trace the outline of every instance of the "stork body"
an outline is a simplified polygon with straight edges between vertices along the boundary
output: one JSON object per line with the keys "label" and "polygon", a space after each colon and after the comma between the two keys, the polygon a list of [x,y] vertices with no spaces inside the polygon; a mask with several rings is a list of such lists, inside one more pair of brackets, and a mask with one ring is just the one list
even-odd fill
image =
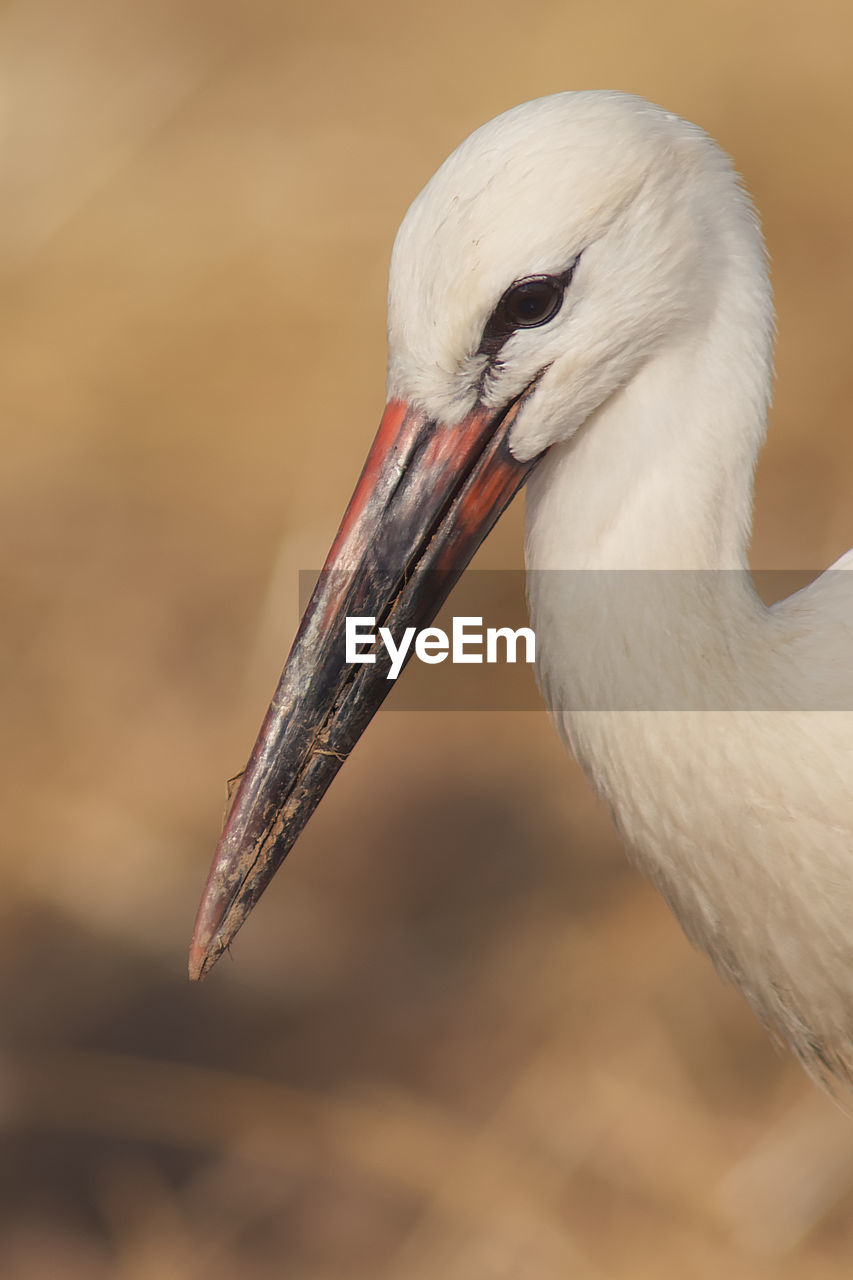
{"label": "stork body", "polygon": [[[673,522],[666,566],[637,573],[613,572],[613,564],[656,564],[660,496],[632,506],[623,523],[617,506],[607,515],[606,551],[600,560],[587,542],[586,572],[574,571],[561,525],[578,530],[577,514],[586,494],[583,464],[575,471],[555,456],[534,472],[527,494],[529,599],[540,659],[539,680],[558,730],[609,807],[632,858],[662,891],[691,941],[708,952],[721,973],[739,985],[764,1023],[780,1030],[808,1069],[825,1081],[827,1070],[850,1074],[853,1026],[853,715],[838,709],[851,707],[853,584],[834,571],[772,610],[763,606],[744,571],[685,568],[684,556],[693,553],[696,525]],[[693,474],[713,487],[714,472]]]}
{"label": "stork body", "polygon": [[[319,651],[346,612],[379,601],[390,621],[429,617],[511,495],[527,479],[526,559],[541,686],[557,727],[606,801],[634,859],[662,890],[686,930],[818,1077],[853,1074],[853,597],[844,573],[830,573],[772,610],[760,603],[746,570],[754,462],[763,437],[771,373],[773,317],[761,235],[750,204],[727,158],[701,130],[639,99],[611,93],[578,93],[528,102],[476,131],[444,164],[407,213],[394,247],[389,295],[389,409],[327,564],[356,585],[322,582],[301,628],[223,838],[199,917],[193,964],[202,973],[240,925],[382,697],[381,669],[355,677]],[[442,581],[426,590],[424,565]]]}

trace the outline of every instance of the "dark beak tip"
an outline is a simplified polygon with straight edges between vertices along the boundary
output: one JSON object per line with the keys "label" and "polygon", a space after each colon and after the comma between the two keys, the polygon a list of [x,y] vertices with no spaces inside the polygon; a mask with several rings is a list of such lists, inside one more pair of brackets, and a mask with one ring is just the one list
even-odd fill
{"label": "dark beak tip", "polygon": [[215,945],[213,932],[197,924],[190,946],[188,962],[188,970],[190,981],[199,982],[210,972],[222,950]]}
{"label": "dark beak tip", "polygon": [[225,931],[227,912],[223,910],[223,896],[217,885],[213,874],[211,874],[197,914],[189,952],[188,969],[190,980],[201,981],[211,970],[227,945],[229,935]]}
{"label": "dark beak tip", "polygon": [[203,980],[209,967],[208,962],[209,958],[205,949],[194,942],[193,942],[190,948],[188,967],[188,972],[190,981],[195,982],[199,982]]}

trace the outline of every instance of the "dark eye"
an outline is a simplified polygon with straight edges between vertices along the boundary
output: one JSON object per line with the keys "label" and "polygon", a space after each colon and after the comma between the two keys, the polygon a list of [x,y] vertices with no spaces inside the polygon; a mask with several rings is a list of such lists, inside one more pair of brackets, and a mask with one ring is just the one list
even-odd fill
{"label": "dark eye", "polygon": [[515,281],[505,292],[499,301],[483,332],[479,352],[493,359],[510,336],[517,330],[537,327],[546,324],[560,311],[565,293],[579,259],[580,254],[566,270],[558,275],[540,274]]}
{"label": "dark eye", "polygon": [[552,319],[560,308],[564,294],[564,284],[561,278],[549,276],[534,276],[516,283],[503,295],[498,310],[508,329],[537,327]]}

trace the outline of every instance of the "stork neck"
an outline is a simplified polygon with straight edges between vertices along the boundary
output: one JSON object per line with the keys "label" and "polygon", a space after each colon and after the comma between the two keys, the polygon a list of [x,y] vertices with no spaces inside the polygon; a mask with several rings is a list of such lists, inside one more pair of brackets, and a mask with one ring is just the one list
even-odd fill
{"label": "stork neck", "polygon": [[735,654],[765,615],[745,568],[750,525],[754,462],[764,431],[768,358],[758,341],[737,351],[735,335],[761,332],[734,324],[730,315],[715,333],[659,355],[597,411],[572,440],[551,450],[531,477],[528,495],[526,552],[532,620],[539,639],[540,675],[552,706],[692,705],[699,657],[710,675],[709,706],[725,703],[739,678]]}
{"label": "stork neck", "polygon": [[717,340],[688,341],[655,357],[624,387],[608,399],[572,439],[551,449],[531,478],[527,491],[527,568],[596,569],[744,569],[751,522],[754,462],[765,430],[768,356],[760,347],[737,346],[738,326],[719,320]]}

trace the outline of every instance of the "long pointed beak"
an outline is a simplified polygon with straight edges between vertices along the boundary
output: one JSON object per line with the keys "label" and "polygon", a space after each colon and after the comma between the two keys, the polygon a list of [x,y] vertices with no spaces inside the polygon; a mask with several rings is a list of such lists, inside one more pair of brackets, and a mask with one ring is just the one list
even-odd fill
{"label": "long pointed beak", "polygon": [[401,401],[389,401],[359,481],[302,620],[278,686],[226,821],[200,903],[190,953],[190,978],[201,979],[225,950],[289,851],[339,769],[394,684],[388,677],[389,660],[378,651],[374,664],[346,663],[346,617],[372,617],[399,641],[405,627],[423,628],[431,622],[472,556],[526,478],[536,461],[518,462],[509,451],[508,435],[523,398],[498,411],[477,407],[460,423],[447,427]]}

